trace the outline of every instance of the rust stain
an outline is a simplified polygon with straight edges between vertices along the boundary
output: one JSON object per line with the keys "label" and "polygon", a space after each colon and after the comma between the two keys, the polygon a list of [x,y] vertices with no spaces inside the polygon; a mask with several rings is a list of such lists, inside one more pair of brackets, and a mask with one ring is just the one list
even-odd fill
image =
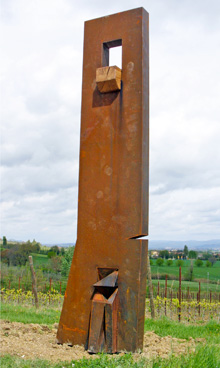
{"label": "rust stain", "polygon": [[62,326],[64,330],[69,331],[75,332],[81,334],[86,334],[86,331],[83,330],[78,328],[70,328],[67,326],[63,324],[60,325]]}

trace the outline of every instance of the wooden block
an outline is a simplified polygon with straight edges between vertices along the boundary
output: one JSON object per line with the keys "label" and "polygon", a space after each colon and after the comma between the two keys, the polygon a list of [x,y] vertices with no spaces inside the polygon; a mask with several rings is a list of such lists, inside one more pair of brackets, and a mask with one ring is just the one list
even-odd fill
{"label": "wooden block", "polygon": [[106,66],[108,67],[104,67],[96,69],[96,80],[97,86],[100,92],[102,93],[106,93],[121,90],[121,69],[116,66]]}

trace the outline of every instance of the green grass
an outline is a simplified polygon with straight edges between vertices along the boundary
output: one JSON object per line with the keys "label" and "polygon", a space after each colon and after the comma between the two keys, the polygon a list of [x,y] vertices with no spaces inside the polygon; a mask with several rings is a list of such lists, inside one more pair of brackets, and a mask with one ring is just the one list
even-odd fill
{"label": "green grass", "polygon": [[103,368],[138,368],[151,367],[145,364],[147,363],[144,361],[135,362],[130,354],[118,357],[113,357],[109,358],[106,354],[101,354],[98,358],[94,359],[83,359],[79,361],[64,362],[54,363],[43,360],[35,359],[37,360],[25,360],[17,357],[13,357],[8,355],[4,356],[1,361],[1,368],[51,368],[73,368],[71,367],[78,368],[84,368],[88,367],[92,368],[96,367]]}
{"label": "green grass", "polygon": [[196,338],[205,338],[209,342],[220,344],[220,324],[214,321],[211,321],[204,325],[186,324],[188,325],[182,323],[171,321],[164,317],[165,318],[157,320],[145,319],[145,331],[154,331],[158,335],[163,337],[169,335],[173,337],[184,339],[189,339],[189,337]]}
{"label": "green grass", "polygon": [[6,304],[2,304],[1,307],[1,319],[8,320],[12,322],[32,323],[45,324],[49,325],[50,326],[57,322],[59,322],[60,314],[60,310],[52,308],[48,308],[44,307],[38,309],[37,311],[35,307],[34,307],[14,305]]}
{"label": "green grass", "polygon": [[1,358],[1,368],[73,368],[84,368],[88,367],[93,368],[97,367],[98,368],[202,368],[220,368],[220,350],[216,345],[206,346],[199,345],[197,348],[195,353],[178,356],[172,356],[168,359],[164,359],[158,358],[151,361],[142,359],[135,362],[131,354],[128,354],[123,356],[109,357],[102,353],[97,359],[84,359],[77,361],[53,363],[48,361],[38,359],[32,360],[26,360],[8,355]]}
{"label": "green grass", "polygon": [[33,253],[31,254],[33,258],[33,262],[35,266],[43,265],[47,265],[49,261],[49,260],[48,256],[44,254]]}
{"label": "green grass", "polygon": [[[220,324],[214,321],[210,321],[210,322],[204,325],[198,324],[185,324],[172,321],[165,317],[162,319],[155,320],[147,319],[145,321],[145,331],[153,331],[160,336],[166,336],[168,335],[179,338],[187,339],[190,337],[196,338],[203,337],[209,340],[215,341],[216,343],[220,343]],[[15,305],[5,304],[1,304],[1,319],[8,320],[12,322],[33,323],[52,325],[59,321],[61,311],[58,309],[46,307],[42,307],[37,310],[33,307]]]}
{"label": "green grass", "polygon": [[[208,267],[208,269],[205,265],[205,261],[203,261],[203,265],[204,266],[200,267],[193,266],[193,277],[196,279],[207,279],[208,275],[206,274],[209,273],[209,280],[212,281],[216,281],[220,280],[220,261],[218,261],[212,266],[214,267]],[[176,266],[176,261],[173,261],[173,265],[172,266],[168,266],[166,265],[166,261],[165,259],[165,264],[161,266],[160,267],[156,265],[156,260],[153,260],[153,264],[151,265],[151,269],[152,275],[163,274],[172,275],[178,277],[179,273],[179,267]],[[181,267],[182,273],[182,277],[186,276],[188,272],[188,270],[190,266],[190,260],[184,260],[183,266]]]}
{"label": "green grass", "polygon": [[[183,281],[181,282],[182,288],[182,292],[186,293],[189,287],[190,292],[192,292],[197,293],[199,289],[199,283],[197,282],[192,281],[192,282],[187,281]],[[216,292],[220,293],[220,285],[214,284],[201,283],[201,292],[208,292],[212,291],[213,293]],[[167,280],[168,292],[170,292],[169,288],[170,289],[172,286],[172,290],[176,292],[178,291],[179,287],[179,281],[175,280]],[[156,292],[158,284],[158,280],[153,279],[152,281],[154,288],[154,295]],[[159,280],[160,284],[160,288],[165,288],[165,280]]]}
{"label": "green grass", "polygon": [[[169,335],[183,339],[189,339],[189,337],[206,339],[206,344],[197,346],[196,352],[192,354],[186,354],[182,356],[170,356],[169,359],[156,359],[151,361],[142,359],[136,362],[133,359],[132,354],[127,354],[123,356],[114,356],[110,357],[104,354],[99,355],[94,359],[84,359],[77,361],[53,363],[48,361],[37,359],[31,360],[27,360],[17,357],[6,355],[1,358],[1,368],[64,368],[87,368],[85,367],[96,368],[156,368],[220,368],[220,350],[218,345],[220,344],[220,325],[213,321],[203,325],[185,325],[164,318],[160,320],[155,320],[147,319],[145,323],[145,331],[153,331],[160,336],[165,336]],[[51,325],[59,320],[60,311],[52,308],[45,307],[37,310],[33,307],[12,306],[3,304],[1,318],[13,321],[28,323],[35,323]]]}
{"label": "green grass", "polygon": [[155,368],[220,368],[220,351],[219,347],[215,346],[201,346],[201,345],[197,347],[195,354],[189,354],[178,357],[173,356],[168,359],[158,359],[153,362],[152,366],[148,367]]}

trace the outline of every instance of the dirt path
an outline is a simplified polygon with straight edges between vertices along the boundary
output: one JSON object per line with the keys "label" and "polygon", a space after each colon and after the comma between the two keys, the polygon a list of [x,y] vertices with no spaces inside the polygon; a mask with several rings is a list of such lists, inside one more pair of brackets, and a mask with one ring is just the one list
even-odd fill
{"label": "dirt path", "polygon": [[[91,355],[86,352],[82,346],[75,346],[71,347],[66,344],[62,345],[56,345],[56,323],[51,331],[46,325],[32,324],[25,324],[16,322],[2,321],[0,322],[1,350],[1,355],[6,354],[10,354],[19,356],[28,359],[40,358],[52,361],[68,361],[80,359],[83,357],[89,358],[97,356],[95,355]],[[144,357],[149,359],[159,356],[163,358],[167,358],[172,353],[177,355],[185,353],[189,351],[193,352],[195,348],[196,342],[192,337],[189,341],[182,339],[171,338],[171,336],[161,337],[152,332],[146,332],[144,338],[144,348],[142,354],[135,353],[134,358]]]}

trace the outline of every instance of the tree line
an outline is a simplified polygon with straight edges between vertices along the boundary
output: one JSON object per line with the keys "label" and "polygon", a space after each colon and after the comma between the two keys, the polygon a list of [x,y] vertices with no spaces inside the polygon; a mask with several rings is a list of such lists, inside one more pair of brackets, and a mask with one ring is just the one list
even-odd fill
{"label": "tree line", "polygon": [[[182,267],[184,264],[184,260],[180,259],[174,261],[171,259],[167,259],[165,262],[164,258],[159,257],[159,258],[156,259],[156,265],[159,266],[167,265],[169,267],[173,265],[174,265],[178,267]],[[196,259],[194,263],[194,265],[198,267],[202,267],[204,264],[204,262],[200,259]],[[205,262],[205,266],[207,267],[211,267],[217,261],[214,259],[212,259],[212,262],[208,260]],[[150,259],[150,264],[153,265],[153,261],[154,260]]]}
{"label": "tree line", "polygon": [[51,247],[42,246],[40,243],[34,240],[32,242],[29,240],[26,242],[8,242],[6,237],[4,235],[1,247],[1,261],[9,267],[12,266],[19,266],[17,267],[25,266],[28,261],[29,255],[34,254],[42,254],[47,255],[49,261],[45,264],[37,265],[37,268],[40,268],[44,273],[53,272],[57,274],[59,273],[63,276],[67,276],[69,272],[74,251],[74,246],[72,247],[65,248],[55,245]]}
{"label": "tree line", "polygon": [[9,267],[10,265],[17,266],[21,266],[25,265],[28,260],[28,256],[32,253],[39,253],[41,248],[39,243],[34,240],[32,243],[29,239],[28,241],[23,243],[15,242],[7,242],[7,241],[6,237],[3,237],[3,241],[1,253],[1,258],[2,262],[7,264]]}
{"label": "tree line", "polygon": [[[212,253],[207,251],[202,253],[198,252],[194,250],[189,250],[187,245],[185,245],[183,250],[174,251],[162,250],[159,251],[158,258],[161,258],[165,260],[175,259],[177,260],[182,259],[180,260],[187,259],[196,259],[198,258],[203,261],[209,261],[209,263],[205,262],[208,268],[211,262],[211,266],[212,265],[218,260],[218,256],[214,257]],[[200,266],[204,263],[198,262],[198,266]],[[168,266],[172,264],[171,262],[168,262]],[[151,250],[150,253],[149,251],[151,260],[152,259],[151,254]]]}

